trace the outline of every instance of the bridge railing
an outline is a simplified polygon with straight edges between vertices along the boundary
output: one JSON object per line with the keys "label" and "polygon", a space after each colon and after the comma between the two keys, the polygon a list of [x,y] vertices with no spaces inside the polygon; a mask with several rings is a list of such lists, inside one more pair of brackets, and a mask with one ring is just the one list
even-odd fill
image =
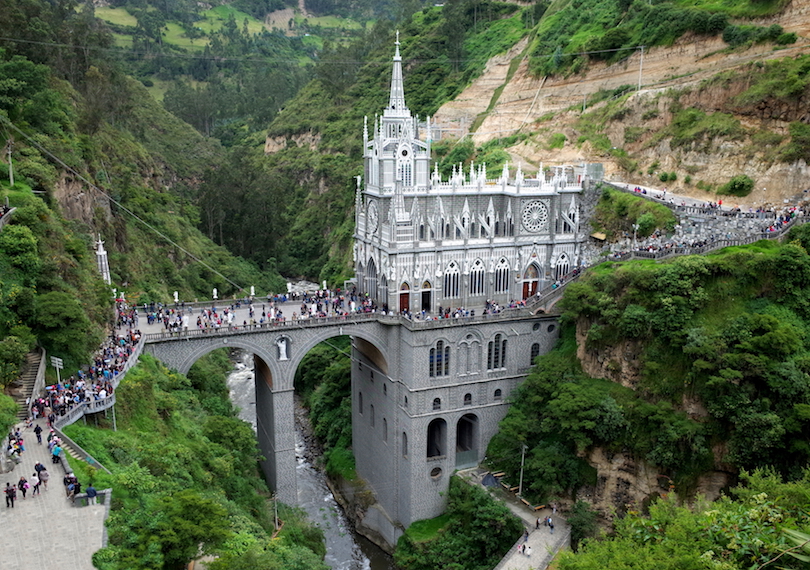
{"label": "bridge railing", "polygon": [[83,401],[75,405],[63,415],[57,417],[54,423],[54,427],[59,430],[73,423],[86,414],[96,413],[111,408],[115,403],[115,391],[121,381],[129,370],[136,365],[145,343],[143,335],[129,357],[122,370],[112,377],[110,381],[113,386],[113,393],[102,399],[89,401]]}
{"label": "bridge railing", "polygon": [[490,321],[494,319],[512,319],[522,316],[530,317],[531,313],[523,307],[503,308],[500,313],[483,314],[472,316],[429,319],[409,318],[403,315],[378,312],[360,313],[351,313],[347,315],[324,317],[313,317],[295,320],[272,320],[262,323],[216,328],[173,331],[166,330],[159,333],[144,334],[143,338],[146,343],[151,343],[177,339],[206,338],[248,334],[263,331],[278,331],[364,322],[375,321],[391,324],[400,324],[414,330],[452,326]]}

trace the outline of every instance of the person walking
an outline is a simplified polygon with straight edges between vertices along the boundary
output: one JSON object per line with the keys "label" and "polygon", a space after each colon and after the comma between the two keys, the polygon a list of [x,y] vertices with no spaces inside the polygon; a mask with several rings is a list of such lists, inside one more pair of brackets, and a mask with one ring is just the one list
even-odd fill
{"label": "person walking", "polygon": [[35,496],[40,495],[40,488],[41,482],[36,472],[33,473],[29,482],[31,486],[32,490],[32,498]]}
{"label": "person walking", "polygon": [[14,501],[16,498],[16,487],[12,486],[10,482],[7,482],[7,486],[5,489],[6,500],[6,504],[7,508],[14,508]]}
{"label": "person walking", "polygon": [[549,517],[548,520],[548,525],[550,529],[550,534],[553,534],[554,528],[554,524],[551,517]]}
{"label": "person walking", "polygon": [[40,425],[38,424],[34,427],[34,432],[36,435],[39,446],[40,445],[42,444],[42,431],[43,431]]}
{"label": "person walking", "polygon": [[26,493],[29,487],[29,484],[27,480],[24,476],[21,476],[18,482],[17,486],[22,495],[23,500],[27,499],[26,498]]}
{"label": "person walking", "polygon": [[88,505],[92,505],[96,504],[97,491],[91,483],[86,489],[85,492],[87,496],[88,500]]}
{"label": "person walking", "polygon": [[527,557],[531,557],[532,549],[533,548],[529,545],[527,545],[524,550],[525,550],[525,554]]}
{"label": "person walking", "polygon": [[43,468],[39,473],[39,478],[45,489],[47,492],[48,486],[48,482],[50,478],[50,474],[48,473],[46,469]]}

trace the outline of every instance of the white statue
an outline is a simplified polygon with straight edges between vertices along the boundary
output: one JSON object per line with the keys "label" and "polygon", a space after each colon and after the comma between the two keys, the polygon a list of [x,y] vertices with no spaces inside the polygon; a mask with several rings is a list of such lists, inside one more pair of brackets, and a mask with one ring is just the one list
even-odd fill
{"label": "white statue", "polygon": [[279,350],[279,360],[284,361],[288,360],[287,349],[287,341],[284,337],[277,339],[276,343]]}

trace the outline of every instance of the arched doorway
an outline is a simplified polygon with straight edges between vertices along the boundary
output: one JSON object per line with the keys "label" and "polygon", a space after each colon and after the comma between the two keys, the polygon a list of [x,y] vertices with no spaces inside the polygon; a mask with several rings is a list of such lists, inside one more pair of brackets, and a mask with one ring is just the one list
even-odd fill
{"label": "arched doorway", "polygon": [[421,306],[421,310],[428,312],[432,311],[432,286],[431,282],[426,280],[422,283]]}
{"label": "arched doorway", "polygon": [[477,465],[478,461],[478,417],[474,414],[468,413],[461,417],[457,423],[456,436],[456,468],[459,469],[471,467]]}
{"label": "arched doorway", "polygon": [[400,287],[399,302],[399,307],[400,313],[402,313],[410,311],[410,288],[407,282],[403,282]]}
{"label": "arched doorway", "polygon": [[445,419],[437,418],[430,422],[428,426],[427,441],[427,458],[434,458],[446,456],[446,441],[447,425]]}
{"label": "arched doorway", "polygon": [[539,269],[536,264],[532,263],[527,268],[524,274],[523,285],[523,299],[527,299],[536,294],[539,282]]}

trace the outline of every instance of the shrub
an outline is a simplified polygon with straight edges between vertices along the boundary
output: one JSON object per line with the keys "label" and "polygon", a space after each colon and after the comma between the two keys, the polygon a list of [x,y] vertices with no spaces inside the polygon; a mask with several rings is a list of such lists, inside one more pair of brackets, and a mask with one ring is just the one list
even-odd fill
{"label": "shrub", "polygon": [[730,181],[722,186],[718,190],[718,194],[722,194],[743,197],[750,194],[754,187],[754,181],[746,175],[738,175],[733,177]]}
{"label": "shrub", "polygon": [[549,142],[549,149],[558,149],[563,147],[567,139],[565,135],[561,133],[555,133],[550,137]]}

